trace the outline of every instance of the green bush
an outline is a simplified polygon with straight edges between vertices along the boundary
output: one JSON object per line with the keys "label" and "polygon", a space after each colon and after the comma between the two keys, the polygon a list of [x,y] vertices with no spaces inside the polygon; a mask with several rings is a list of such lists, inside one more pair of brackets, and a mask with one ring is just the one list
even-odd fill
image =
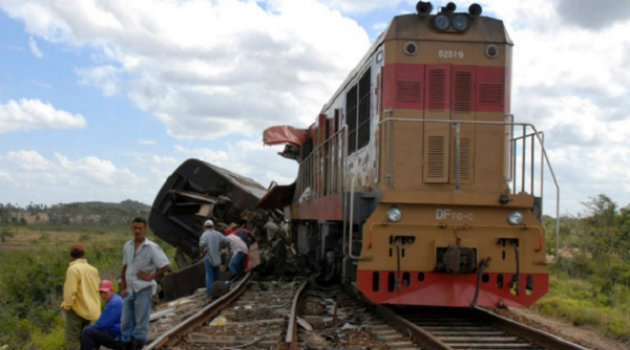
{"label": "green bush", "polygon": [[[20,348],[55,349],[63,348],[65,319],[59,307],[62,300],[62,292],[66,269],[71,260],[67,251],[67,244],[60,243],[53,246],[45,245],[34,247],[29,251],[0,251],[0,271],[5,272],[0,275],[0,346],[7,345],[9,349]],[[119,275],[122,258],[122,247],[125,240],[121,238],[103,243],[86,243],[86,257],[89,263],[98,268],[102,278],[114,279]]]}
{"label": "green bush", "polygon": [[38,349],[49,349],[53,350],[60,349],[58,350],[65,349],[66,344],[65,341],[65,319],[61,312],[57,312],[50,327],[46,328],[35,328],[31,337],[33,346]]}
{"label": "green bush", "polygon": [[7,312],[7,305],[0,305],[3,310],[0,313],[0,346],[6,345],[8,349],[19,349],[24,348],[24,345],[30,340],[31,336],[29,324],[29,320],[20,318],[16,316],[9,316],[10,312]]}
{"label": "green bush", "polygon": [[15,232],[14,231],[11,227],[6,226],[1,228],[0,229],[0,240],[1,242],[5,242],[7,238],[12,238],[15,236]]}
{"label": "green bush", "polygon": [[[628,314],[630,307],[630,222],[630,205],[620,209],[607,196],[601,195],[584,204],[589,209],[587,215],[580,217],[561,217],[560,236],[563,253],[557,264],[550,265],[550,284],[548,294],[535,304],[534,308],[545,314],[566,319],[576,325],[593,327],[598,332],[607,334],[621,341],[630,342],[630,320]],[[552,232],[551,227],[552,219],[547,217],[544,222],[547,232]],[[547,247],[555,246],[554,238],[550,235],[547,240]]]}

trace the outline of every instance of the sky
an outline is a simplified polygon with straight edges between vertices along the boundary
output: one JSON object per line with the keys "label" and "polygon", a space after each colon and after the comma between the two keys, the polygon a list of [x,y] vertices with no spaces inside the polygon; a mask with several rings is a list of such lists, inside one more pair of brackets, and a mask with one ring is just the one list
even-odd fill
{"label": "sky", "polygon": [[[94,201],[117,202],[131,198],[151,205],[164,180],[187,158],[197,158],[225,167],[268,186],[272,182],[290,184],[296,176],[296,162],[277,156],[282,147],[263,146],[262,131],[273,124],[307,127],[394,15],[415,12],[415,2],[370,0],[282,0],[256,1],[208,0],[0,0],[0,202],[21,205]],[[514,44],[513,57],[512,113],[517,121],[532,123],[545,133],[546,148],[560,186],[560,214],[581,216],[589,199],[604,193],[622,207],[630,203],[630,37],[630,0],[493,0],[479,1],[484,15],[502,19]],[[457,2],[462,11],[473,2]],[[554,204],[545,206],[545,213],[552,214]],[[434,9],[447,3],[433,1]]]}

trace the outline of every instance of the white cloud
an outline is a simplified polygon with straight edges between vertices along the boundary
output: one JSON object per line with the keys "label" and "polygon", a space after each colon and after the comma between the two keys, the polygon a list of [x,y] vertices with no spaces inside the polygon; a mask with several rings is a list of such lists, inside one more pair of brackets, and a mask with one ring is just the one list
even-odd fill
{"label": "white cloud", "polygon": [[4,171],[0,170],[0,183],[12,183],[13,181],[13,180],[10,174]]}
{"label": "white cloud", "polygon": [[76,128],[84,128],[87,124],[85,118],[79,114],[74,114],[61,110],[56,109],[50,103],[46,103],[36,99],[21,99],[19,100],[11,100],[4,104],[0,104],[0,133],[15,131],[27,131],[36,129],[51,128],[59,129]]}
{"label": "white cloud", "polygon": [[313,0],[275,0],[264,2],[223,0],[214,2],[192,0],[183,2],[150,0],[134,1],[83,1],[73,5],[63,0],[43,1],[26,0],[5,3],[4,7],[10,15],[25,22],[27,31],[46,40],[90,47],[94,52],[95,66],[77,69],[80,83],[96,87],[109,97],[123,89],[137,107],[150,113],[167,128],[168,135],[178,138],[212,139],[229,134],[251,135],[270,125],[289,123],[309,125],[328,98],[369,46],[368,34],[355,21]]}
{"label": "white cloud", "polygon": [[0,175],[0,187],[2,191],[0,202],[12,198],[12,203],[16,199],[24,199],[25,203],[32,201],[38,203],[51,203],[95,200],[120,201],[128,198],[135,199],[147,199],[144,189],[148,182],[147,178],[137,174],[129,169],[116,167],[111,161],[92,156],[81,157],[76,159],[57,153],[51,158],[47,158],[38,152],[31,150],[19,150],[0,155],[0,161],[3,165],[3,171]]}
{"label": "white cloud", "polygon": [[36,41],[35,40],[31,35],[29,38],[29,47],[32,53],[38,58],[42,58],[43,56],[43,54],[39,48]]}
{"label": "white cloud", "polygon": [[120,79],[118,77],[122,70],[111,65],[100,66],[87,68],[79,68],[74,71],[80,77],[79,82],[81,85],[92,86],[100,89],[105,96],[112,96],[118,93],[119,89]]}
{"label": "white cloud", "polygon": [[157,195],[158,191],[166,179],[184,159],[170,156],[161,156],[142,153],[144,154],[136,154],[132,156],[134,162],[143,174],[148,178],[150,183],[144,188],[146,192],[142,199],[148,203],[152,201],[154,196]]}
{"label": "white cloud", "polygon": [[50,163],[42,156],[36,151],[31,151],[21,150],[7,153],[5,157],[6,160],[15,164],[18,169],[26,171],[34,171],[43,170],[49,167]]}
{"label": "white cloud", "polygon": [[[385,7],[390,8],[405,1],[366,0],[324,0],[322,2],[331,7],[339,10],[345,13],[364,13],[376,10]],[[416,2],[406,1],[410,4],[407,4],[408,12],[414,12]],[[433,6],[436,6],[435,2]]]}
{"label": "white cloud", "polygon": [[56,164],[60,166],[65,172],[80,174],[89,178],[97,182],[110,185],[113,184],[114,179],[113,177],[117,170],[111,161],[103,160],[93,156],[84,157],[74,161],[71,160],[67,157],[58,153],[55,153]]}

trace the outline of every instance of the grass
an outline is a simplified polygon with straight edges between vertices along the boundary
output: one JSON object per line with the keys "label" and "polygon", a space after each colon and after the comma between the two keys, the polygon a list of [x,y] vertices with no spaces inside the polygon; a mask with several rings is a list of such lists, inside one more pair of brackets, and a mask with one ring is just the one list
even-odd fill
{"label": "grass", "polygon": [[32,345],[38,349],[65,349],[66,344],[65,339],[65,317],[59,313],[55,318],[53,326],[45,331],[39,328],[34,328],[31,333]]}
{"label": "grass", "polygon": [[626,285],[617,284],[609,289],[599,284],[595,284],[587,279],[574,280],[568,273],[560,271],[556,273],[552,271],[550,278],[550,287],[547,295],[534,304],[533,308],[544,315],[569,321],[576,326],[591,328],[598,333],[623,342],[630,342],[630,300],[630,288]]}
{"label": "grass", "polygon": [[[128,227],[123,230],[113,230],[109,228],[93,227],[86,229],[69,228],[65,230],[28,226],[20,226],[12,237],[6,237],[5,241],[0,243],[0,321],[0,348],[15,349],[62,349],[65,345],[65,316],[59,307],[62,299],[62,289],[66,270],[70,261],[68,250],[71,244],[80,242],[84,245],[88,262],[99,270],[101,279],[109,279],[114,281],[119,277],[121,270],[123,244],[133,237]],[[172,257],[175,250],[149,233],[149,238],[159,243],[165,250],[167,256]]]}

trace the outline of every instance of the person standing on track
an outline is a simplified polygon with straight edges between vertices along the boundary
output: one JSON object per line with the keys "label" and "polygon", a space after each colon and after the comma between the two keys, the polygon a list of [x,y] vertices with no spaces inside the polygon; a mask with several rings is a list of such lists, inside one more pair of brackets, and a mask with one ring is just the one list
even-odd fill
{"label": "person standing on track", "polygon": [[222,234],[214,229],[214,224],[212,220],[206,220],[204,224],[205,229],[199,240],[199,244],[201,255],[204,256],[204,265],[206,273],[205,277],[207,298],[212,299],[212,284],[219,279],[219,269],[221,262],[220,248],[228,244],[226,237]]}
{"label": "person standing on track", "polygon": [[131,229],[135,238],[126,242],[123,248],[123,261],[121,287],[121,293],[124,298],[121,326],[122,350],[137,350],[143,347],[147,339],[151,308],[152,298],[157,290],[157,284],[155,280],[164,274],[170,267],[168,259],[160,246],[146,238],[147,222],[144,218],[136,217],[132,222]]}

